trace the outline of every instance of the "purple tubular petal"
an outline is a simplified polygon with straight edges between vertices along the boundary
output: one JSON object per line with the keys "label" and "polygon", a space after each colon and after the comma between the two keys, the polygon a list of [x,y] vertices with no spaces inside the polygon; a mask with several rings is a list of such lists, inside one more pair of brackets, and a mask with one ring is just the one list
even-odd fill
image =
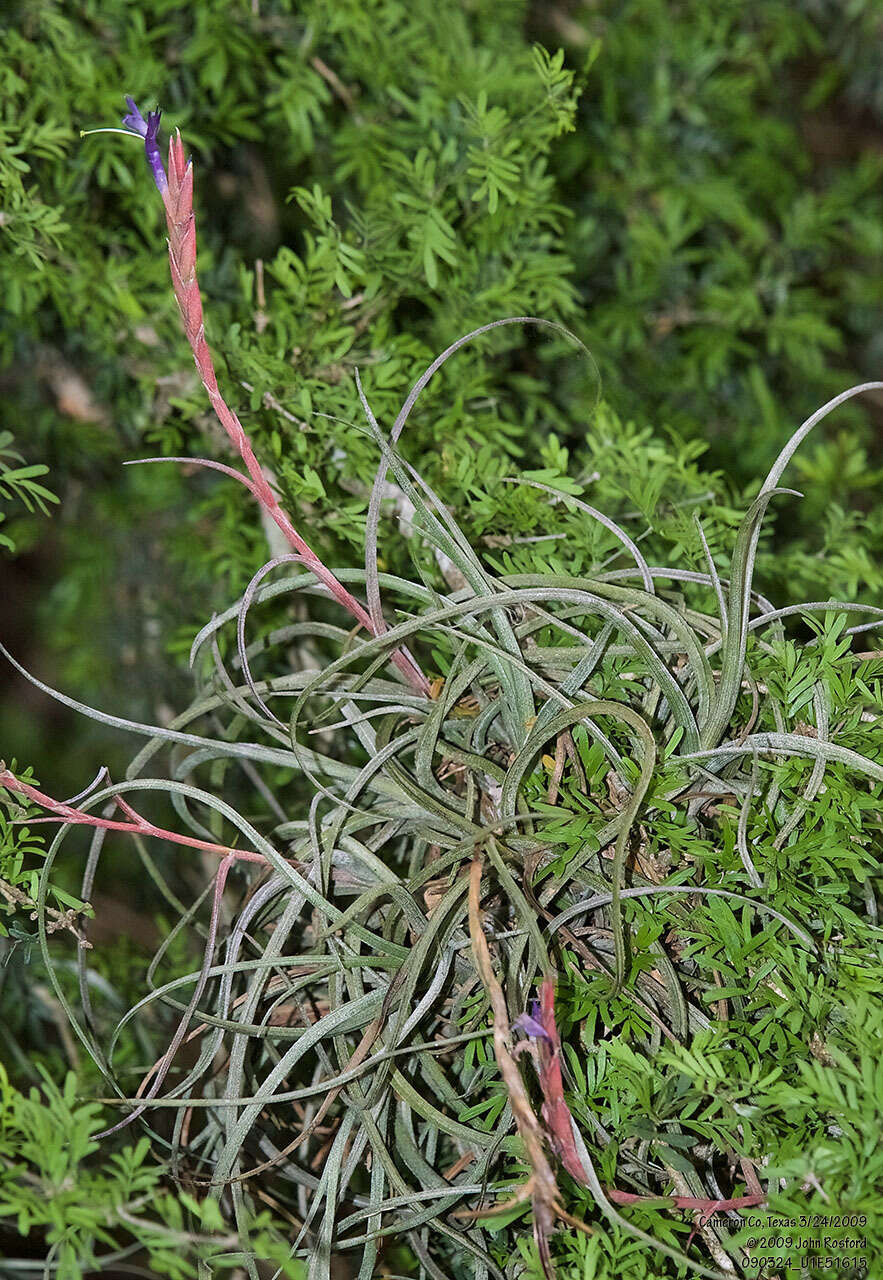
{"label": "purple tubular petal", "polygon": [[148,113],[145,140],[145,150],[148,162],[151,168],[156,185],[161,194],[165,193],[169,187],[162,161],[157,137],[161,118],[161,111],[157,111]]}
{"label": "purple tubular petal", "polygon": [[124,127],[143,138],[145,142],[145,153],[156,185],[161,194],[165,195],[168,189],[168,183],[161,157],[158,140],[158,135],[162,111],[149,112],[146,121],[132,97],[127,95],[126,100],[130,112],[121,120]]}
{"label": "purple tubular petal", "polygon": [[550,1039],[548,1033],[541,1023],[531,1015],[523,1012],[513,1023],[513,1028],[522,1031],[530,1037],[542,1039],[549,1041]]}

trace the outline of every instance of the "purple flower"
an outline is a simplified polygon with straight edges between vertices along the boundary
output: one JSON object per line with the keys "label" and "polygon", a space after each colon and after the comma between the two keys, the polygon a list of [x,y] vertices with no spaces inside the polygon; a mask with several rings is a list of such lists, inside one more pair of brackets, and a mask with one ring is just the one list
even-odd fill
{"label": "purple flower", "polygon": [[540,1006],[538,1001],[532,999],[529,1013],[523,1013],[517,1017],[513,1024],[513,1028],[521,1031],[531,1037],[551,1041],[551,1038],[540,1020]]}
{"label": "purple flower", "polygon": [[161,158],[158,140],[158,134],[162,111],[149,112],[145,120],[132,97],[127,96],[126,101],[130,112],[121,120],[124,127],[144,138],[146,157],[152,172],[155,183],[163,197],[168,189],[168,182]]}

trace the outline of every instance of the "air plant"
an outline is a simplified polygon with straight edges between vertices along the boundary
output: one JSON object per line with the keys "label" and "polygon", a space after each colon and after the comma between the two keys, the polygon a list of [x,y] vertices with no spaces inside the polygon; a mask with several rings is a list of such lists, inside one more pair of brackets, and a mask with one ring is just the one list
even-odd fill
{"label": "air plant", "polygon": [[[787,823],[775,776],[762,788],[757,760],[801,756],[814,761],[808,800],[834,761],[872,782],[883,782],[883,765],[836,743],[818,690],[813,733],[789,721],[786,707],[756,681],[751,664],[795,609],[777,609],[753,588],[754,555],[762,521],[794,450],[827,412],[880,382],[851,388],[810,417],[787,442],[739,528],[727,581],[708,555],[707,573],[650,566],[627,534],[591,508],[619,537],[635,564],[585,577],[492,575],[465,539],[448,509],[401,458],[397,444],[421,389],[474,331],[441,354],[411,391],[387,439],[359,390],[380,458],[369,508],[364,569],[326,567],[295,528],[263,473],[241,422],[222,397],[207,344],[196,268],[193,169],[176,132],[164,169],[156,143],[159,113],[142,116],[130,99],[126,124],[140,134],[166,211],[171,277],[188,342],[213,409],[248,473],[206,463],[244,483],[286,536],[294,554],[268,562],[239,600],[206,624],[192,643],[195,701],[168,726],[149,726],[96,711],[28,676],[38,688],[87,715],[147,739],[122,781],[98,785],[72,804],[61,805],[4,771],[0,786],[34,800],[59,827],[42,872],[41,911],[52,869],[80,825],[93,829],[81,893],[88,900],[108,834],[125,834],[178,920],[171,934],[201,933],[203,961],[188,972],[159,976],[172,939],[165,939],[150,970],[150,987],[103,1044],[89,1012],[74,1007],[59,975],[43,912],[39,929],[44,958],[72,1026],[107,1078],[124,1119],[172,1117],[162,1133],[173,1173],[222,1203],[242,1234],[242,1263],[256,1280],[257,1261],[248,1249],[248,1219],[264,1187],[291,1222],[291,1253],[310,1258],[311,1280],[328,1280],[337,1253],[356,1255],[358,1280],[370,1280],[387,1241],[407,1243],[419,1275],[504,1279],[518,1272],[496,1255],[485,1223],[494,1214],[528,1202],[543,1272],[552,1276],[556,1222],[591,1231],[567,1209],[569,1178],[588,1189],[594,1212],[696,1275],[732,1275],[735,1250],[724,1227],[705,1223],[710,1210],[759,1203],[765,1196],[752,1166],[721,1196],[698,1164],[685,1192],[670,1170],[623,1156],[607,1186],[596,1169],[599,1135],[585,1138],[570,1109],[555,994],[562,945],[605,980],[607,994],[634,1002],[659,1037],[682,1044],[707,1025],[688,958],[658,943],[656,971],[633,967],[627,903],[649,898],[684,909],[710,895],[741,903],[812,951],[811,930],[770,904],[740,823],[741,872],[701,883],[689,874],[653,881],[635,855],[644,822],[686,804],[701,831],[715,831],[706,797],[737,796],[744,812],[761,803]],[[435,584],[383,574],[376,561],[381,502],[390,473],[413,508],[415,527],[454,564],[466,585],[442,595]],[[555,750],[555,800],[564,770],[597,815],[593,837],[562,867],[547,836],[542,758]],[[252,614],[293,594],[335,600],[360,626],[299,619],[248,642]],[[155,1039],[165,1010],[175,1028],[137,1090],[129,1090],[115,1068],[118,1044],[134,1019]],[[638,1229],[624,1212],[639,1201],[680,1207],[698,1214],[699,1235],[683,1251]],[[213,859],[208,890],[186,906],[168,885],[158,853],[170,841]],[[594,794],[573,745],[580,731],[603,761],[600,797]],[[139,815],[159,794],[171,800],[181,832]],[[325,663],[292,671],[288,649],[309,637]],[[475,1089],[495,1100],[487,1125],[462,1114]],[[446,652],[447,673],[430,685],[416,655]],[[309,798],[290,811],[282,773],[297,775]],[[229,797],[245,786],[260,817],[246,818]],[[801,606],[804,614],[854,610],[850,604],[822,600]],[[181,1066],[178,1049],[192,1043],[197,1060]],[[386,598],[396,600],[395,623],[386,621]],[[87,956],[78,954],[84,992]]]}

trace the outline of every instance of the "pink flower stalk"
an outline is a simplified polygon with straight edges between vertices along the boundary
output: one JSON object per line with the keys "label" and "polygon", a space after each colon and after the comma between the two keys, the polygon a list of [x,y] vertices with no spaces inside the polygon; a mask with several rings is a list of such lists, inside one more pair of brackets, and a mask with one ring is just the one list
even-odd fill
{"label": "pink flower stalk", "polygon": [[254,851],[239,850],[158,827],[141,816],[120,796],[115,796],[115,802],[129,820],[125,821],[103,818],[56,800],[21,780],[4,768],[0,773],[0,788],[26,797],[47,810],[49,816],[28,818],[28,825],[54,821],[158,838],[217,855],[220,859],[215,878],[211,915],[203,962],[191,999],[180,1021],[167,1051],[142,1080],[136,1096],[143,1099],[142,1104],[116,1124],[96,1135],[101,1139],[128,1126],[145,1110],[150,1100],[157,1095],[185,1038],[190,1021],[208,982],[208,975],[216,940],[221,903],[230,868],[237,861],[268,863],[268,858]]}
{"label": "pink flower stalk", "polygon": [[258,852],[234,849],[158,827],[141,816],[120,796],[115,797],[116,805],[129,817],[128,821],[103,818],[54,799],[18,778],[7,769],[0,772],[0,788],[25,796],[41,806],[52,816],[28,818],[28,825],[56,821],[73,825],[84,825],[111,831],[118,831],[161,839],[210,853],[226,859],[266,863],[268,858]]}
{"label": "pink flower stalk", "polygon": [[529,1019],[538,1026],[540,1033],[537,1037],[540,1087],[543,1095],[542,1115],[557,1155],[570,1175],[585,1185],[585,1173],[573,1138],[571,1114],[564,1098],[561,1062],[561,1044],[554,1011],[555,979],[547,975],[541,983],[539,1004],[534,1002],[535,1015]]}
{"label": "pink flower stalk", "polygon": [[[574,1141],[572,1114],[564,1098],[561,1062],[561,1044],[555,1016],[555,979],[548,975],[541,983],[539,1002],[533,1000],[530,1014],[521,1015],[513,1025],[537,1041],[537,1051],[540,1087],[543,1096],[542,1115],[555,1151],[568,1173],[583,1186],[588,1185],[585,1171]],[[624,1205],[661,1202],[674,1207],[698,1211],[702,1215],[701,1224],[716,1211],[735,1209],[758,1205],[767,1198],[762,1192],[728,1199],[717,1199],[679,1195],[663,1196],[625,1192],[615,1189],[606,1189],[606,1194],[613,1203]]]}
{"label": "pink flower stalk", "polygon": [[[130,111],[123,119],[124,126],[144,138],[146,156],[165,208],[167,225],[170,269],[174,293],[180,309],[184,330],[202,381],[216,416],[248,469],[253,493],[305,564],[343,606],[375,637],[378,633],[368,612],[323,563],[293,526],[261,469],[248,436],[237,416],[224,401],[219,389],[212,358],[205,336],[201,295],[196,275],[196,235],[193,205],[193,164],[186,159],[179,131],[170,139],[167,174],[162,165],[157,138],[161,112],[150,112],[145,120],[132,98],[126,98]],[[402,647],[391,653],[391,659],[414,690],[422,694],[428,694],[429,683],[412,656]]]}

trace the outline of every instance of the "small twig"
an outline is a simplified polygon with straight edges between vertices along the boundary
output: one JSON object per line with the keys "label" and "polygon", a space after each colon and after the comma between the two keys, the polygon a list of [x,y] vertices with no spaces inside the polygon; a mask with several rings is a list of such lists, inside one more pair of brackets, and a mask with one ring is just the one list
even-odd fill
{"label": "small twig", "polygon": [[[83,948],[91,949],[92,945],[82,933],[75,923],[77,911],[71,908],[63,912],[48,905],[45,909],[52,921],[47,927],[47,933],[53,933],[65,929],[72,933]],[[38,920],[37,905],[31,897],[20,889],[4,880],[0,880],[0,893],[11,905],[20,906],[29,911],[31,920]],[[2,780],[3,775],[0,775],[0,784],[7,785]]]}
{"label": "small twig", "polygon": [[557,802],[560,785],[563,775],[566,757],[566,746],[563,734],[559,734],[556,743],[556,748],[553,768],[547,795],[547,803],[554,806]]}
{"label": "small twig", "polygon": [[255,273],[257,304],[257,309],[254,314],[255,328],[258,334],[263,334],[269,323],[269,318],[265,311],[266,301],[264,283],[264,264],[262,259],[258,258],[255,262]]}
{"label": "small twig", "polygon": [[470,1150],[462,1154],[455,1163],[442,1173],[442,1177],[447,1181],[450,1181],[466,1168],[475,1158],[475,1152]]}
{"label": "small twig", "polygon": [[[271,392],[267,391],[262,395],[262,402],[265,407],[275,412],[302,430],[309,430],[309,423],[297,417],[286,410]],[[254,392],[254,386],[245,380],[241,380],[240,384],[246,391]]]}
{"label": "small twig", "polygon": [[323,60],[317,56],[313,56],[310,60],[312,66],[329,85],[349,110],[353,110],[355,106],[355,100],[353,92],[348,88],[334,71],[325,64]]}
{"label": "small twig", "polygon": [[[482,927],[480,906],[482,867],[480,858],[476,857],[471,864],[468,906],[470,940],[477,970],[490,999],[493,1018],[493,1041],[498,1067],[509,1094],[510,1105],[531,1171],[527,1184],[511,1204],[517,1203],[530,1195],[534,1218],[534,1235],[545,1277],[554,1276],[549,1245],[549,1236],[557,1217],[564,1217],[555,1175],[546,1153],[543,1130],[530,1104],[524,1083],[510,1048],[511,1032],[504,993],[494,973],[487,941]],[[484,1211],[471,1211],[469,1216],[481,1216]]]}

